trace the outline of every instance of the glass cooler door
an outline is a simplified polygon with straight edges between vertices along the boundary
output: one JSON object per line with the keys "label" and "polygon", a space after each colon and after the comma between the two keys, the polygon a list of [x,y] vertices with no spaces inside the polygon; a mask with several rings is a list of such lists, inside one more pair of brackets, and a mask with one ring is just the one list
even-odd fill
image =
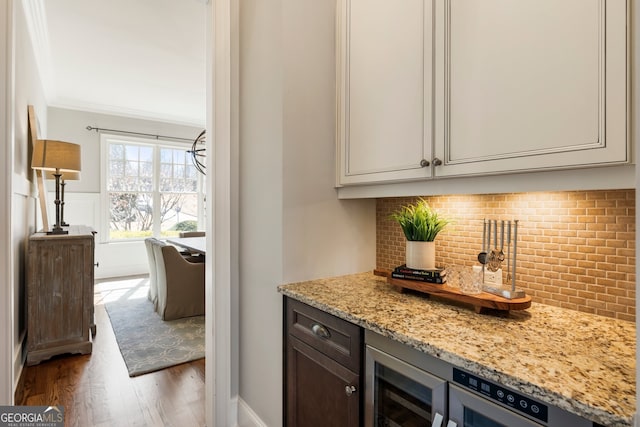
{"label": "glass cooler door", "polygon": [[401,426],[405,427],[420,426],[430,426],[437,413],[445,417],[447,382],[383,352],[371,347],[367,346],[366,356],[367,362],[366,366],[365,425],[370,426]]}

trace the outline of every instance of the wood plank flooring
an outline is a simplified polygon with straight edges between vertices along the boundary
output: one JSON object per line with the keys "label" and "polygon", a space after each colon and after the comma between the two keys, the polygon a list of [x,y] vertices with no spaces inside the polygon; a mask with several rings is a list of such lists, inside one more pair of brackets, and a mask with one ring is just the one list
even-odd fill
{"label": "wood plank flooring", "polygon": [[[171,426],[188,427],[205,425],[205,363],[203,359],[137,377],[130,378],[116,342],[112,327],[97,290],[95,312],[97,330],[91,355],[69,355],[57,357],[37,365],[25,368],[22,388],[16,395],[22,396],[17,405],[62,405],[65,410],[65,426],[89,427],[118,426]],[[101,283],[100,287],[107,289],[110,283]]]}

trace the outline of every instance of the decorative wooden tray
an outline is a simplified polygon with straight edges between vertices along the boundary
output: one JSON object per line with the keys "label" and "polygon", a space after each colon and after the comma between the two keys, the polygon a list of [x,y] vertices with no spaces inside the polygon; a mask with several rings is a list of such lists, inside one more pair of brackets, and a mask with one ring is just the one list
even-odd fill
{"label": "decorative wooden tray", "polygon": [[509,299],[484,292],[474,295],[470,295],[464,294],[457,288],[450,287],[445,284],[436,284],[425,282],[410,280],[395,279],[387,276],[387,282],[394,286],[398,291],[403,292],[408,289],[451,300],[472,305],[477,313],[482,313],[491,310],[499,311],[524,310],[531,306],[531,297],[527,295],[523,298]]}

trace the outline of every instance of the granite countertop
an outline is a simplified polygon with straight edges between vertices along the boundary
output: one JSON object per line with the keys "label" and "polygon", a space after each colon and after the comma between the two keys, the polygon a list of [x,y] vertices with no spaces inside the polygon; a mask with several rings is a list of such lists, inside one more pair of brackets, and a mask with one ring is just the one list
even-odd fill
{"label": "granite countertop", "polygon": [[472,309],[409,293],[399,293],[381,277],[368,273],[282,285],[277,288],[281,293],[407,345],[488,379],[496,381],[539,400],[607,426],[632,426],[636,407],[635,390],[635,323],[534,303],[528,310],[511,312],[505,317],[477,314]]}

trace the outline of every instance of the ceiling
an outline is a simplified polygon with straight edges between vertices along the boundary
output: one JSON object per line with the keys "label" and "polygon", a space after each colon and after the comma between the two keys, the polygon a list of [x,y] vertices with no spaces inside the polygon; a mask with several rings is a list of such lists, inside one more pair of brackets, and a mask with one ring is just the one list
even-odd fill
{"label": "ceiling", "polygon": [[28,26],[48,105],[58,107],[194,125],[202,127],[206,124],[206,60],[205,56],[206,0],[28,0],[23,2]]}

